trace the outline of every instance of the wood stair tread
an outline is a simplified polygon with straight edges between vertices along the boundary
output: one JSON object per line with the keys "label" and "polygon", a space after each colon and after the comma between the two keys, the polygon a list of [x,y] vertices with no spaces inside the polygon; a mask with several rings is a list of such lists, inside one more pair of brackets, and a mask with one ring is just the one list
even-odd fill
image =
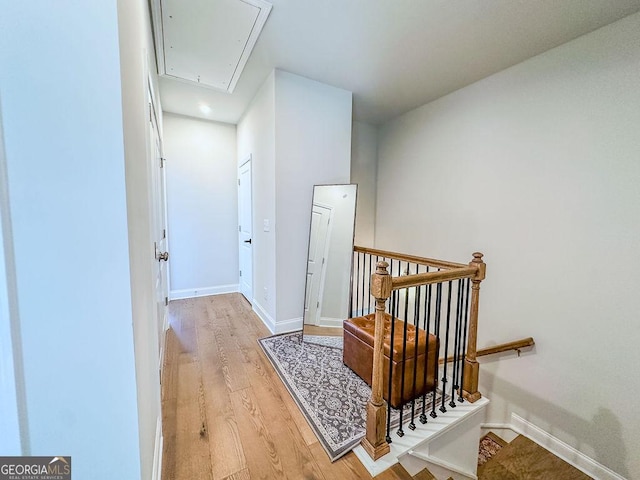
{"label": "wood stair tread", "polygon": [[503,480],[540,479],[551,480],[555,479],[562,480],[587,480],[591,478],[577,469],[526,437],[520,435],[515,439],[497,452],[483,467],[478,469],[478,480],[492,480],[499,479]]}

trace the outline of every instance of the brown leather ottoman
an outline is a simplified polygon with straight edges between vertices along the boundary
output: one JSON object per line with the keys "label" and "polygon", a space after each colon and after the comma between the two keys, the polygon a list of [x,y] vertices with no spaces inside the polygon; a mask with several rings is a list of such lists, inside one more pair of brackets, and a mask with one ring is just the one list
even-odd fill
{"label": "brown leather ottoman", "polygon": [[[395,319],[392,371],[392,382],[391,397],[389,401],[389,378],[391,319],[390,314],[385,314],[384,354],[383,375],[384,380],[383,389],[383,396],[395,409],[413,399],[413,383],[414,369],[417,364],[415,396],[417,397],[432,389],[434,385],[434,373],[438,352],[438,341],[434,335],[428,334],[428,340],[429,344],[427,353],[427,333],[422,329],[418,328],[418,347],[416,356],[415,340],[416,330],[412,324],[407,324],[407,332],[406,355],[403,363],[403,341],[404,321]],[[365,316],[348,319],[343,322],[344,328],[344,339],[343,362],[371,386],[372,378],[374,333],[375,327],[375,314],[370,314]],[[401,391],[402,374],[403,368],[405,373],[404,395]],[[427,373],[426,384],[424,380],[424,371],[427,367]]]}

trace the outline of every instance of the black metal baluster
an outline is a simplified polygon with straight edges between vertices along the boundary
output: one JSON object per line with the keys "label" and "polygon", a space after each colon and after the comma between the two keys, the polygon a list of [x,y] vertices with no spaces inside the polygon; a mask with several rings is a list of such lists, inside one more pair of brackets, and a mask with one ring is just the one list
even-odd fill
{"label": "black metal baluster", "polygon": [[[430,284],[425,287],[425,304],[424,327],[427,337],[427,342],[425,350],[426,367],[423,376],[423,386],[427,383],[429,348],[430,323],[431,305],[431,299],[432,293],[431,289],[432,285]],[[426,398],[427,392],[425,392],[422,397],[422,411],[420,417],[420,422],[424,424],[427,423],[426,408]],[[431,394],[435,396],[435,385]],[[426,271],[428,274],[429,268],[427,265]],[[436,362],[438,360],[436,354]]]}
{"label": "black metal baluster", "polygon": [[463,343],[463,355],[461,371],[461,386],[459,390],[459,394],[458,401],[462,404],[464,401],[463,392],[463,388],[464,376],[466,352],[467,346],[468,324],[468,311],[469,303],[470,285],[471,283],[469,279],[465,279],[466,288],[464,315]]}
{"label": "black metal baluster", "polygon": [[365,282],[366,272],[365,274],[366,266],[366,260],[364,254],[363,255],[363,260],[362,258],[363,268],[362,282],[361,301],[361,305],[360,303],[362,315],[363,316],[365,315],[364,311],[365,307],[364,303],[365,287]]}
{"label": "black metal baluster", "polygon": [[[409,293],[409,289],[405,288],[405,300],[403,324],[402,354],[402,367],[401,372],[400,395],[399,430],[398,428],[397,435],[401,437],[404,436],[403,425],[404,401],[405,397],[404,393],[405,381],[406,351],[408,327],[408,313]],[[390,345],[390,349],[393,349],[393,341]]]}
{"label": "black metal baluster", "polygon": [[[368,300],[367,305],[367,309],[368,313],[371,313],[371,299],[370,284],[371,283],[367,284],[367,294],[368,292],[367,298]],[[370,278],[372,273],[372,262],[373,256],[369,254],[369,277],[367,278]]]}
{"label": "black metal baluster", "polygon": [[360,252],[358,252],[357,255],[357,274],[355,280],[356,285],[355,300],[355,307],[356,307],[355,311],[352,315],[352,317],[356,317],[362,315],[358,313],[358,300],[359,296],[360,274]]}
{"label": "black metal baluster", "polygon": [[[395,289],[392,293],[391,308],[390,306],[391,314],[390,336],[389,341],[390,341],[389,358],[389,375],[387,410],[387,418],[386,439],[387,443],[392,443],[390,435],[391,411],[391,404],[392,374],[393,352],[393,344],[395,332],[395,319],[397,314],[398,300],[397,292]],[[384,347],[383,349],[383,355],[384,353]]]}
{"label": "black metal baluster", "polygon": [[353,251],[352,256],[350,286],[349,309],[350,310],[348,310],[350,314],[350,317],[353,318],[353,289],[354,277],[355,263],[355,259],[353,258],[354,254],[357,255],[357,253]]}
{"label": "black metal baluster", "polygon": [[[436,301],[434,327],[434,333],[436,336],[438,344],[440,343],[440,328],[441,306],[442,287],[442,283],[438,283],[436,287]],[[434,393],[432,400],[432,410],[429,415],[433,418],[437,418],[436,407],[436,396]],[[438,361],[436,361],[434,371],[434,383],[437,389],[439,370],[439,366]]]}
{"label": "black metal baluster", "polygon": [[445,341],[445,350],[444,354],[445,360],[443,371],[443,376],[442,380],[443,386],[442,390],[443,392],[441,406],[439,410],[443,413],[447,411],[445,405],[446,390],[447,376],[447,364],[446,359],[448,356],[449,336],[450,328],[451,299],[451,289],[452,283],[451,281],[448,282],[447,309],[446,326]]}
{"label": "black metal baluster", "polygon": [[456,408],[455,397],[455,392],[459,387],[459,366],[460,346],[461,316],[461,286],[462,280],[458,280],[457,283],[456,312],[456,320],[454,342],[453,369],[453,378],[451,394],[451,399],[449,404],[452,408]]}
{"label": "black metal baluster", "polygon": [[[414,421],[415,415],[416,382],[417,378],[418,356],[420,330],[419,325],[419,315],[421,292],[421,286],[414,287],[416,291],[416,296],[414,300],[414,328],[415,340],[413,362],[413,382],[412,387],[411,420],[408,426],[411,430],[415,430],[416,426]],[[419,265],[416,264],[416,275],[419,271]]]}

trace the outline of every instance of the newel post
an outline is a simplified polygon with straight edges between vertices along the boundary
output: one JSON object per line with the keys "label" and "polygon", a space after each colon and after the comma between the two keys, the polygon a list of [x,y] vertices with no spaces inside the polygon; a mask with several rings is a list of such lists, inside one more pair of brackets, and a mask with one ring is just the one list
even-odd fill
{"label": "newel post", "polygon": [[381,457],[390,451],[390,447],[386,440],[386,413],[387,409],[383,397],[384,323],[386,301],[390,297],[392,289],[392,279],[387,270],[388,263],[383,261],[377,263],[375,273],[371,275],[371,293],[375,300],[375,332],[373,354],[372,385],[371,397],[367,405],[366,435],[361,445],[374,461]]}
{"label": "newel post", "polygon": [[471,306],[469,320],[469,324],[467,348],[465,359],[463,385],[463,397],[472,403],[481,398],[481,394],[478,390],[479,368],[479,364],[477,360],[477,340],[480,284],[486,275],[486,264],[482,261],[483,254],[475,251],[473,260],[468,265],[478,268],[475,276],[471,278],[472,283]]}

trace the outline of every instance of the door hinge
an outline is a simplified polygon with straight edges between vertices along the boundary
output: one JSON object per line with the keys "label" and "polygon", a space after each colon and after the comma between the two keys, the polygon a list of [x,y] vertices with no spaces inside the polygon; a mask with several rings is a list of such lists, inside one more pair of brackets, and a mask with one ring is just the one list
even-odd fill
{"label": "door hinge", "polygon": [[169,301],[168,298],[169,297],[165,297],[165,306],[168,306]]}
{"label": "door hinge", "polygon": [[319,308],[319,300],[317,303],[317,308]]}
{"label": "door hinge", "polygon": [[322,264],[323,266],[325,262],[325,258],[323,258],[322,260]]}
{"label": "door hinge", "polygon": [[238,184],[240,187],[241,182],[240,184],[240,179],[238,179]]}
{"label": "door hinge", "polygon": [[153,119],[152,118],[152,104],[150,103],[148,104],[149,110],[149,120],[151,123]]}
{"label": "door hinge", "polygon": [[239,276],[242,277],[242,271],[240,269],[239,273]]}
{"label": "door hinge", "polygon": [[163,239],[167,238],[166,237],[166,229],[163,229]]}
{"label": "door hinge", "polygon": [[161,157],[160,158],[160,168],[164,168],[164,164],[166,160],[165,158]]}
{"label": "door hinge", "polygon": [[238,230],[240,233],[241,231],[241,225],[239,225]]}

